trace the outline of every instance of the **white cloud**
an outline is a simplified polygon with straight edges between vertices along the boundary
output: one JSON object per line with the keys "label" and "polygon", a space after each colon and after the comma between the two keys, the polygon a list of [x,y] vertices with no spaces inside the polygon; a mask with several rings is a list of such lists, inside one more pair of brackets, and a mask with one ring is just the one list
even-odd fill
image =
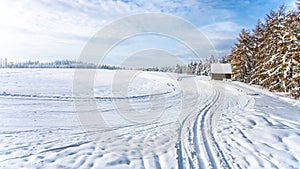
{"label": "white cloud", "polygon": [[[76,2],[74,1],[54,1],[48,0],[40,1],[24,0],[22,1],[1,1],[0,8],[1,13],[0,16],[0,35],[1,37],[0,42],[1,46],[0,51],[3,56],[0,57],[18,56],[20,57],[25,54],[28,56],[36,55],[37,56],[49,55],[55,51],[57,55],[62,55],[69,53],[68,56],[72,55],[77,56],[80,54],[78,49],[78,45],[82,48],[89,38],[95,34],[101,27],[115,19],[121,17],[130,13],[130,7],[126,4],[121,2],[107,1],[85,1],[81,0]],[[66,50],[70,50],[69,46],[73,44],[74,45],[74,49],[68,52],[64,51],[63,47],[56,45],[59,44],[66,47]],[[24,48],[25,43],[28,48]]]}
{"label": "white cloud", "polygon": [[286,4],[287,6],[287,10],[290,11],[297,10],[297,8],[296,1],[298,0],[292,0]]}
{"label": "white cloud", "polygon": [[228,21],[226,22],[219,22],[213,23],[209,25],[207,25],[201,28],[205,30],[216,31],[220,31],[230,33],[230,32],[234,32],[238,31],[242,29],[242,26],[237,24],[237,23],[232,22]]}
{"label": "white cloud", "polygon": [[237,38],[240,31],[242,30],[243,26],[237,24],[233,22],[219,22],[201,27],[200,30],[206,35],[208,39],[210,39],[213,44],[215,47],[219,56],[223,56],[228,54],[230,50]]}
{"label": "white cloud", "polygon": [[[62,0],[26,0],[18,1],[2,0],[0,3],[0,37],[0,57],[7,57],[11,56],[16,57],[48,56],[50,55],[68,57],[74,56],[73,59],[80,55],[81,50],[90,37],[91,37],[104,26],[120,18],[134,14],[146,12],[161,12],[170,13],[185,18],[194,23],[199,27],[203,28],[204,33],[211,39],[227,39],[232,37],[241,26],[230,22],[219,22],[220,19],[227,19],[233,17],[234,13],[230,11],[222,9],[213,9],[210,5],[195,0],[185,1],[164,1],[156,0],[152,1],[142,0],[134,2],[109,1],[89,0],[66,1]],[[216,21],[217,23],[203,26],[212,21]]]}

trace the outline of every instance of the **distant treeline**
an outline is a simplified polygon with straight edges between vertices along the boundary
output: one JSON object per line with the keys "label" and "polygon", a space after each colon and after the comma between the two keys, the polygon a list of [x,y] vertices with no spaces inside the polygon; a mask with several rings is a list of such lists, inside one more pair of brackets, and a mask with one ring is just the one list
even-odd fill
{"label": "distant treeline", "polygon": [[57,60],[53,62],[47,62],[33,61],[29,61],[14,63],[12,62],[8,63],[6,67],[4,68],[74,68],[93,69],[112,69],[110,70],[117,69],[121,69],[120,67],[112,65],[101,65],[90,63],[86,63],[78,61],[62,60]]}
{"label": "distant treeline", "polygon": [[201,60],[195,61],[191,61],[189,64],[185,65],[179,65],[179,64],[172,66],[161,67],[143,68],[142,68],[138,70],[149,71],[168,72],[172,72],[182,74],[180,73],[186,74],[201,75],[206,76],[210,75],[211,71],[211,69],[210,65],[213,63],[225,63],[225,58],[217,58],[213,56],[209,56],[211,57],[203,60],[202,62]]}
{"label": "distant treeline", "polygon": [[179,65],[179,64],[171,66],[158,67],[138,68],[123,67],[119,66],[111,65],[100,64],[86,63],[78,61],[62,60],[58,60],[51,62],[29,61],[15,63],[11,62],[6,65],[5,68],[69,68],[73,69],[77,68],[88,69],[104,69],[117,70],[115,69],[122,70],[131,70],[152,71],[167,72],[180,73],[189,74],[200,75],[204,75],[208,76],[210,73],[210,64],[212,63],[216,63],[225,62],[225,58],[217,58],[213,56],[208,57],[210,58],[205,59],[196,61],[192,61],[188,64],[184,65]]}

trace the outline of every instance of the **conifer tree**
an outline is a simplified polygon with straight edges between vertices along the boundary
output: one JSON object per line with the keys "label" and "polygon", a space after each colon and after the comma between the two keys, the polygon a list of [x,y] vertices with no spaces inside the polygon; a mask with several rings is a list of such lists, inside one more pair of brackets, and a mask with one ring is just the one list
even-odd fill
{"label": "conifer tree", "polygon": [[250,82],[250,78],[251,72],[255,63],[253,56],[254,41],[255,41],[254,37],[252,36],[248,30],[243,29],[239,35],[238,42],[233,49],[231,54],[228,58],[232,65],[233,73],[233,79],[238,80],[244,82]]}
{"label": "conifer tree", "polygon": [[281,85],[280,76],[278,73],[280,73],[280,57],[282,57],[282,51],[280,51],[278,43],[282,38],[282,30],[280,30],[284,27],[285,17],[285,7],[281,6],[277,11],[271,11],[267,16],[266,20],[266,24],[264,32],[258,41],[262,43],[258,48],[256,52],[254,57],[256,58],[257,62],[255,69],[253,71],[251,83],[255,83],[272,90],[276,90]]}
{"label": "conifer tree", "polygon": [[244,30],[239,34],[238,41],[233,48],[230,55],[225,59],[232,64],[233,70],[233,79],[244,82],[248,82],[260,85],[271,90],[282,92],[290,92],[292,96],[300,98],[300,21],[300,0],[297,0],[298,11],[291,11],[287,13],[285,11],[285,6],[283,5],[276,11],[272,11],[268,14],[264,24],[259,20],[254,30],[251,32]]}

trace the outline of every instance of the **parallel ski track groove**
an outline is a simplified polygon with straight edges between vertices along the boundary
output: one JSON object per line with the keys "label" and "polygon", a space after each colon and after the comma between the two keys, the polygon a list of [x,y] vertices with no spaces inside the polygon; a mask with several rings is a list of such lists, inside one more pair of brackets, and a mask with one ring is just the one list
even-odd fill
{"label": "parallel ski track groove", "polygon": [[[200,110],[199,110],[193,125],[193,130],[192,128],[193,136],[189,142],[192,147],[188,148],[189,147],[184,147],[185,152],[187,155],[189,162],[189,168],[230,168],[230,166],[224,155],[213,134],[212,127],[214,111],[218,109],[219,105],[218,103],[221,97],[221,92],[214,86],[214,92],[212,98],[208,99],[206,105]],[[186,168],[183,163],[183,161],[181,158],[181,164],[178,158],[178,168]],[[180,141],[177,148],[181,150],[181,153],[178,153],[178,157],[182,156],[182,150],[183,152],[182,146]],[[188,154],[194,152],[188,151],[193,149],[196,151],[196,161],[194,157],[193,159],[193,154]],[[179,134],[181,134],[181,129]]]}
{"label": "parallel ski track groove", "polygon": [[[184,164],[183,155],[184,152],[186,156],[187,156],[189,165],[189,167],[193,169],[198,167],[194,165],[193,161],[193,157],[191,156],[190,152],[187,147],[181,145],[184,144],[181,142],[185,140],[181,140],[182,138],[182,130],[184,129],[183,126],[185,125],[189,118],[193,118],[190,116],[194,113],[192,111],[191,113],[187,115],[183,121],[181,126],[179,130],[179,133],[178,142],[176,146],[177,150],[177,152],[178,168],[181,169],[186,168]],[[196,118],[197,119],[201,113],[202,112],[206,109],[212,104],[214,103],[215,97],[214,99],[215,94],[212,94],[214,95],[203,102],[207,104],[206,105],[198,111]],[[201,159],[197,158],[198,162],[199,163]],[[197,145],[196,147],[195,144],[193,148],[196,149]],[[197,121],[196,119],[195,123],[196,125],[196,121]]]}

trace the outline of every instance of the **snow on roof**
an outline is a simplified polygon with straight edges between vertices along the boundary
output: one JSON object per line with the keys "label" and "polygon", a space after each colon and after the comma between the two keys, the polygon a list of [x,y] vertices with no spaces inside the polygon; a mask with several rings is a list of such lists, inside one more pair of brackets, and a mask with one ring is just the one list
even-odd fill
{"label": "snow on roof", "polygon": [[222,74],[230,74],[232,73],[231,64],[211,64],[211,73]]}

